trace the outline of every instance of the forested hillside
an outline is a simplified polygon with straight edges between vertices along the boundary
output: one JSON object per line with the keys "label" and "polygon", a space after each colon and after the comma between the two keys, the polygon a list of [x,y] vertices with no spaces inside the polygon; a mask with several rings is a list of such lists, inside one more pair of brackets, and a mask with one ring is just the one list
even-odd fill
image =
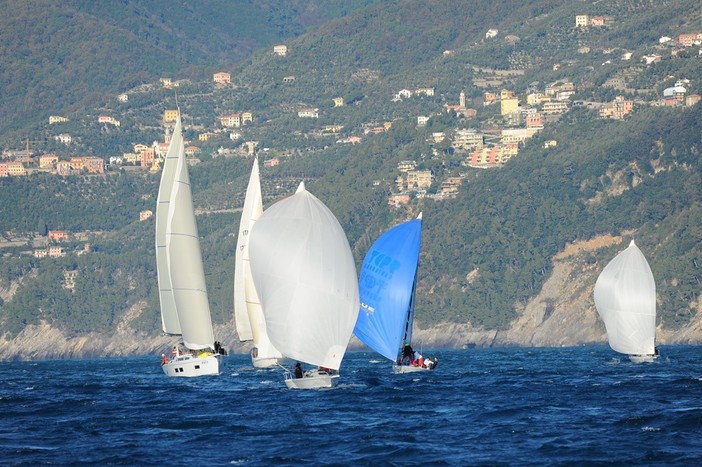
{"label": "forested hillside", "polygon": [[[702,93],[699,46],[673,53],[658,43],[660,37],[702,30],[702,5],[693,1],[656,3],[632,0],[605,2],[465,2],[415,0],[380,2],[252,2],[237,16],[234,2],[212,2],[189,15],[162,14],[155,3],[125,1],[114,9],[101,2],[69,2],[63,8],[47,3],[46,24],[71,24],[77,15],[86,30],[73,40],[92,52],[63,58],[74,85],[55,95],[60,86],[46,86],[45,111],[50,112],[56,102],[75,104],[63,129],[79,137],[69,149],[49,142],[41,150],[109,157],[128,150],[134,143],[161,139],[163,110],[180,106],[187,137],[201,150],[191,175],[214,321],[224,323],[231,319],[234,242],[251,158],[240,157],[244,141],[255,141],[260,159],[278,158],[280,166],[261,168],[265,205],[291,193],[300,180],[337,215],[347,234],[359,265],[372,241],[386,228],[423,212],[423,236],[416,309],[422,327],[448,321],[505,330],[528,300],[537,295],[552,271],[552,258],[568,244],[606,234],[633,238],[648,258],[658,284],[659,320],[667,329],[685,326],[696,314],[700,289],[698,266],[702,257],[702,166],[700,160],[702,105],[660,106],[664,90],[685,79],[688,94]],[[0,325],[12,336],[28,324],[47,322],[70,335],[113,329],[131,305],[147,303],[131,327],[155,335],[159,326],[153,254],[153,220],[138,221],[139,211],[154,208],[159,173],[118,170],[102,175],[60,178],[39,172],[23,178],[0,178],[0,233],[7,239],[0,262]],[[479,169],[466,165],[467,153],[453,150],[449,139],[461,128],[493,134],[520,125],[502,118],[498,105],[485,105],[484,94],[508,89],[521,96],[559,80],[575,84],[569,112],[548,120],[543,129],[523,144],[518,154],[499,168]],[[0,72],[1,89],[21,112],[29,110],[23,102],[58,77],[38,75],[30,86],[22,76],[44,69],[43,55],[10,42],[2,29],[0,42],[16,65]],[[433,196],[450,176],[462,179],[456,198],[440,200],[414,193],[406,206],[390,208],[401,161],[413,161],[436,178],[427,194]],[[58,259],[32,258],[28,251],[49,228],[86,233],[70,245],[78,252],[88,240],[92,252]],[[620,95],[635,102],[633,113],[621,120],[601,119],[596,108]],[[241,139],[231,138],[218,122],[218,115],[249,110],[254,121],[240,129]],[[584,13],[608,18],[604,28],[574,28],[575,15]],[[42,119],[34,124],[20,118],[6,125],[36,130],[50,140],[54,130]],[[176,92],[153,84],[165,73],[189,78]],[[476,115],[469,118],[445,109],[456,103],[462,91]],[[113,43],[114,36],[90,35],[94,28],[126,28],[125,43]],[[102,112],[120,116],[124,124],[116,129],[93,124]],[[594,251],[583,261],[600,264],[617,253],[618,246]],[[211,82],[211,72],[230,66],[232,85],[218,86]],[[79,270],[79,279],[73,292],[60,287],[64,270]],[[435,89],[435,94],[394,99],[400,89]],[[285,38],[287,57],[273,55],[270,45]],[[318,108],[318,119],[298,118],[298,110]],[[625,90],[603,85],[614,77],[626,82]],[[129,103],[117,104],[114,92],[129,92]],[[649,66],[641,57],[660,53],[661,60]],[[229,29],[234,17],[246,23],[234,33]],[[87,65],[90,54],[111,59]],[[27,17],[31,7],[10,2]],[[212,138],[199,143],[198,134],[210,130]],[[485,37],[489,27],[500,32],[493,40]],[[418,125],[417,116],[430,116],[425,126]],[[433,140],[438,132],[448,136],[444,143]],[[332,99],[340,97],[346,105],[336,108]],[[37,51],[51,42],[36,39]],[[194,22],[212,27],[207,35]],[[143,48],[138,61],[129,54]],[[153,67],[158,55],[166,66]],[[358,144],[340,143],[358,137]]]}
{"label": "forested hillside", "polygon": [[202,78],[222,69],[231,69],[256,50],[302,34],[309,28],[371,2],[367,1],[288,1],[209,0],[200,4],[184,0],[126,0],[114,2],[84,0],[50,1],[1,0],[0,7],[3,12],[0,31],[0,55],[4,59],[0,71],[0,113],[13,117],[0,119],[0,141],[10,147],[31,132],[31,139],[40,139],[36,132],[39,122],[43,122],[52,114],[68,114],[94,108],[120,92],[165,76],[175,79]]}

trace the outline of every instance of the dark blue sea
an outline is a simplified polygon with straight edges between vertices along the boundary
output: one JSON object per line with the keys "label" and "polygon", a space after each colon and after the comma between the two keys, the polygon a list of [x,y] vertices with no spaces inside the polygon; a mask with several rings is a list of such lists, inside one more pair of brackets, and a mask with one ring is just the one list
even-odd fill
{"label": "dark blue sea", "polygon": [[394,375],[388,362],[372,352],[349,352],[343,363],[338,388],[312,391],[286,390],[281,370],[253,370],[247,355],[229,355],[223,375],[190,379],[167,378],[159,369],[159,356],[103,359],[0,363],[0,465],[313,465],[548,465],[571,464],[702,465],[702,346],[663,346],[658,363],[633,364],[604,346],[574,348],[425,350],[423,354],[440,356],[438,367],[433,373]]}

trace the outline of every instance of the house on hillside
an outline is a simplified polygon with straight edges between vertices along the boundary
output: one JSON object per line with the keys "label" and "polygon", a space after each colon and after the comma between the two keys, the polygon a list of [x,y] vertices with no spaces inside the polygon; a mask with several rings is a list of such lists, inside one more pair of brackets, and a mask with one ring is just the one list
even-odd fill
{"label": "house on hillside", "polygon": [[233,114],[224,115],[219,117],[220,123],[223,127],[237,127],[237,128],[241,126],[241,115],[238,113],[231,113]]}
{"label": "house on hillside", "polygon": [[119,120],[116,119],[110,116],[102,115],[98,117],[98,123],[105,123],[113,125],[117,127],[121,125]]}
{"label": "house on hillside", "polygon": [[633,101],[626,100],[623,96],[617,96],[614,101],[604,105],[599,110],[599,114],[600,118],[611,118],[616,120],[620,120],[633,111]]}
{"label": "house on hillside", "polygon": [[589,24],[589,16],[585,14],[579,14],[581,15],[576,15],[575,20],[575,27],[580,28],[584,28],[588,26]]}
{"label": "house on hillside", "polygon": [[164,111],[163,122],[166,123],[173,122],[177,121],[178,117],[178,110],[176,109],[168,109]]}
{"label": "house on hillside", "polygon": [[599,27],[605,26],[605,21],[606,21],[604,16],[593,16],[590,20],[590,25],[594,26]]}
{"label": "house on hillside", "polygon": [[62,123],[67,122],[70,120],[68,118],[61,116],[50,116],[49,119],[49,124]]}
{"label": "house on hillside", "polygon": [[72,143],[72,138],[70,134],[60,134],[54,137],[54,139],[66,145],[68,145]]}
{"label": "house on hillside", "polygon": [[230,84],[231,82],[231,77],[230,73],[222,72],[218,72],[213,75],[213,81],[218,84]]}
{"label": "house on hillside", "polygon": [[307,108],[309,109],[305,109],[298,111],[298,117],[301,118],[319,118],[318,108]]}
{"label": "house on hillside", "polygon": [[57,163],[59,159],[56,154],[44,154],[39,157],[39,167],[42,169],[46,169],[53,168]]}
{"label": "house on hillside", "polygon": [[63,230],[49,230],[47,235],[50,242],[57,242],[68,241],[69,239],[69,234],[67,231]]}

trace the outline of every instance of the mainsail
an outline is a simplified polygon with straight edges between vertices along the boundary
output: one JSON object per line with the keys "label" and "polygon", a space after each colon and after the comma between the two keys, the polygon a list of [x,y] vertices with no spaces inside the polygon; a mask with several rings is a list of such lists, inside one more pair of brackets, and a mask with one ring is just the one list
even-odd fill
{"label": "mainsail", "polygon": [[234,285],[234,303],[236,330],[241,341],[248,341],[254,339],[252,326],[249,316],[249,308],[257,308],[260,313],[260,305],[256,291],[252,281],[250,272],[248,239],[251,229],[263,212],[258,159],[255,157],[247,188],[239,228],[235,258]]}
{"label": "mainsail", "polygon": [[235,261],[234,286],[234,300],[236,329],[241,341],[253,340],[255,351],[253,355],[254,365],[263,367],[275,365],[278,359],[282,357],[281,353],[273,346],[267,334],[265,319],[256,288],[252,278],[249,255],[249,247],[250,235],[253,227],[262,214],[262,196],[258,160],[255,158],[248,184],[240,222]]}
{"label": "mainsail", "polygon": [[258,294],[262,304],[269,337],[274,346],[286,357],[335,370],[339,369],[357,317],[359,304],[356,268],[346,235],[332,212],[301,183],[296,193],[268,208],[254,225],[249,242],[251,269]]}
{"label": "mainsail", "polygon": [[411,342],[415,289],[421,239],[421,215],[416,219],[402,223],[389,230],[378,238],[369,250],[362,265],[359,282],[360,310],[354,331],[355,335],[369,347],[394,362],[397,358],[403,344]]}
{"label": "mainsail", "polygon": [[181,330],[172,289],[168,263],[167,247],[167,228],[168,216],[172,193],[173,185],[176,169],[181,152],[184,153],[184,145],[181,130],[181,121],[178,117],[164,162],[157,200],[155,223],[156,262],[163,333],[181,335]]}
{"label": "mainsail", "polygon": [[604,269],[596,281],[594,292],[594,299],[596,307],[605,324],[611,349],[621,353],[631,355],[653,355],[655,350],[656,292],[654,276],[643,254],[632,240],[628,248],[617,255]]}
{"label": "mainsail", "polygon": [[[162,183],[171,185],[167,203],[168,207],[165,229],[165,251],[168,279],[180,329],[185,346],[189,349],[199,349],[214,348],[214,340],[199,239],[192,200],[192,196],[181,130],[180,116],[178,117],[170,147],[175,147],[174,154],[175,159],[167,160],[164,169],[169,168],[162,176]],[[167,298],[166,317],[162,318],[164,323],[172,321],[170,305],[171,298]],[[158,245],[160,232],[157,226],[157,252],[164,248]],[[175,168],[170,172],[171,161],[175,161]],[[168,295],[165,287],[161,296]],[[159,281],[163,274],[159,267]],[[158,212],[163,207],[159,204]],[[160,191],[166,188],[161,186]]]}

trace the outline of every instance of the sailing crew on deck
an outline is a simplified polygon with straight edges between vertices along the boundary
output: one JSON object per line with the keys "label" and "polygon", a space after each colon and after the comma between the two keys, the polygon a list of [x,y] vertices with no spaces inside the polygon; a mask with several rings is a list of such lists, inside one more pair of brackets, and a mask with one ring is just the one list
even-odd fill
{"label": "sailing crew on deck", "polygon": [[414,352],[409,343],[404,345],[402,356],[399,363],[400,365],[405,364],[406,359],[410,365],[414,364]]}
{"label": "sailing crew on deck", "polygon": [[413,366],[422,366],[422,363],[423,357],[420,353],[415,351],[413,356],[413,360],[412,362]]}
{"label": "sailing crew on deck", "polygon": [[294,368],[295,376],[295,378],[302,378],[303,376],[303,372],[301,366],[299,362],[297,362]]}

